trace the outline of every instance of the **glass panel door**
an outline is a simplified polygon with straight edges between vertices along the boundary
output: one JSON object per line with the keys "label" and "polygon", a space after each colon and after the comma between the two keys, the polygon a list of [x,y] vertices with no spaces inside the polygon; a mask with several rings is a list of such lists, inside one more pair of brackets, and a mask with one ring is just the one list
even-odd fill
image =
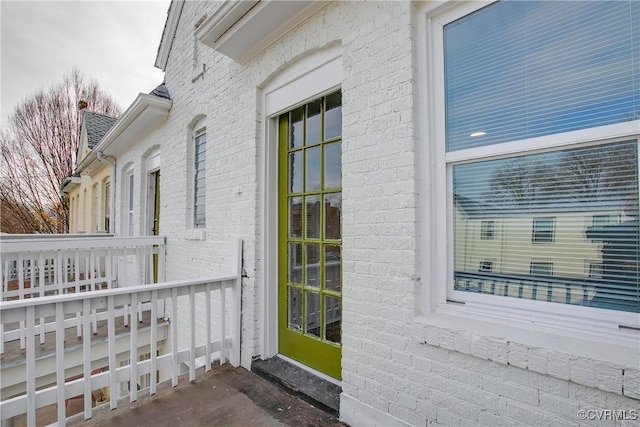
{"label": "glass panel door", "polygon": [[341,92],[337,91],[283,114],[279,118],[279,297],[279,352],[336,378],[340,378],[342,285],[341,276]]}

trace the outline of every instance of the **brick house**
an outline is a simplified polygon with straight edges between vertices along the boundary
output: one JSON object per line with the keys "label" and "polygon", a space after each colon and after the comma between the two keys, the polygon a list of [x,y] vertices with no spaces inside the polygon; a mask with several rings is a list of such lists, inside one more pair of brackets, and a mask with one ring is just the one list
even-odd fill
{"label": "brick house", "polygon": [[[167,280],[206,274],[225,265],[224,241],[243,239],[242,366],[277,355],[341,386],[340,418],[350,425],[501,424],[574,424],[640,416],[640,306],[637,253],[638,156],[640,97],[639,3],[635,2],[282,2],[264,1],[172,2],[156,60],[172,103],[157,104],[146,98],[131,107],[123,135],[107,154],[116,159],[115,234],[145,235],[157,232],[167,237]],[[563,215],[570,221],[539,221],[537,230],[512,228],[526,234],[523,243],[501,248],[517,255],[529,271],[501,271],[526,278],[497,286],[459,286],[460,268],[465,247],[494,235],[485,225],[513,210],[513,206],[545,218]],[[584,232],[602,211],[635,231],[636,239],[616,253],[624,275],[594,275],[565,269],[557,280],[542,265],[575,257],[567,248],[588,242],[590,261],[606,265],[596,243]],[[478,219],[477,233],[468,233],[454,217],[455,198],[464,197]],[[560,288],[586,296],[569,300],[537,298],[540,275],[549,294]],[[603,289],[610,304],[605,309],[591,302]],[[576,241],[549,242],[550,232]],[[576,165],[569,176],[555,165]],[[139,127],[136,117],[154,116]],[[537,243],[536,258],[526,249]],[[492,208],[481,211],[492,194]]]}

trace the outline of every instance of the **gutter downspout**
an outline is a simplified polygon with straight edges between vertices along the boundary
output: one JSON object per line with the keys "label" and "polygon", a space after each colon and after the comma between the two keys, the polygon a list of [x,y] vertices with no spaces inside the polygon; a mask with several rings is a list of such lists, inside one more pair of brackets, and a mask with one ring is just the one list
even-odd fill
{"label": "gutter downspout", "polygon": [[113,184],[112,186],[111,209],[111,214],[109,230],[105,230],[109,233],[114,234],[115,230],[116,214],[115,209],[116,193],[117,189],[116,180],[116,162],[110,160],[105,157],[102,151],[97,151],[96,154],[98,161],[106,163],[112,166],[112,180]]}

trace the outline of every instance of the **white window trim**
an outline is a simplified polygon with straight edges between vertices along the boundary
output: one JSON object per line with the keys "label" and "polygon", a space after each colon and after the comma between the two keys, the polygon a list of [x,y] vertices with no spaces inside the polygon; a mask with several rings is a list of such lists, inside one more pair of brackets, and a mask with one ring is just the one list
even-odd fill
{"label": "white window trim", "polygon": [[[521,141],[446,153],[444,141],[444,72],[441,66],[444,53],[442,35],[443,25],[493,2],[472,2],[461,4],[454,1],[424,4],[420,7],[417,16],[418,41],[417,45],[419,113],[422,123],[418,125],[420,142],[419,161],[424,172],[420,180],[421,194],[427,196],[418,204],[423,221],[420,225],[421,237],[418,243],[420,254],[422,283],[416,287],[417,300],[415,318],[418,325],[422,324],[449,329],[459,329],[486,336],[505,339],[524,344],[629,366],[637,366],[639,359],[637,344],[640,337],[640,314],[496,296],[486,296],[450,290],[453,251],[446,249],[453,240],[451,221],[453,200],[447,189],[451,188],[452,177],[446,165],[450,163],[510,156],[522,152],[544,152],[570,143],[574,146],[596,144],[604,141],[623,140],[639,136],[640,121],[636,121],[599,127]],[[458,294],[464,294],[462,304],[458,300]]]}

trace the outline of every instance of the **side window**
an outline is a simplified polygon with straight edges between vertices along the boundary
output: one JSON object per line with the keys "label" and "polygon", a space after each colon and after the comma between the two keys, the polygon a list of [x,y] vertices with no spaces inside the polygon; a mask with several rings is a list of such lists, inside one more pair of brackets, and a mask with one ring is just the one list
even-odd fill
{"label": "side window", "polygon": [[128,236],[134,236],[134,171],[132,170],[127,173],[125,179],[125,234]]}
{"label": "side window", "polygon": [[194,138],[194,171],[193,222],[195,227],[204,227],[206,223],[206,168],[206,134],[204,130],[199,131]]}
{"label": "side window", "polygon": [[109,180],[104,183],[104,194],[103,196],[104,206],[103,225],[105,232],[110,233],[111,203],[111,184]]}

